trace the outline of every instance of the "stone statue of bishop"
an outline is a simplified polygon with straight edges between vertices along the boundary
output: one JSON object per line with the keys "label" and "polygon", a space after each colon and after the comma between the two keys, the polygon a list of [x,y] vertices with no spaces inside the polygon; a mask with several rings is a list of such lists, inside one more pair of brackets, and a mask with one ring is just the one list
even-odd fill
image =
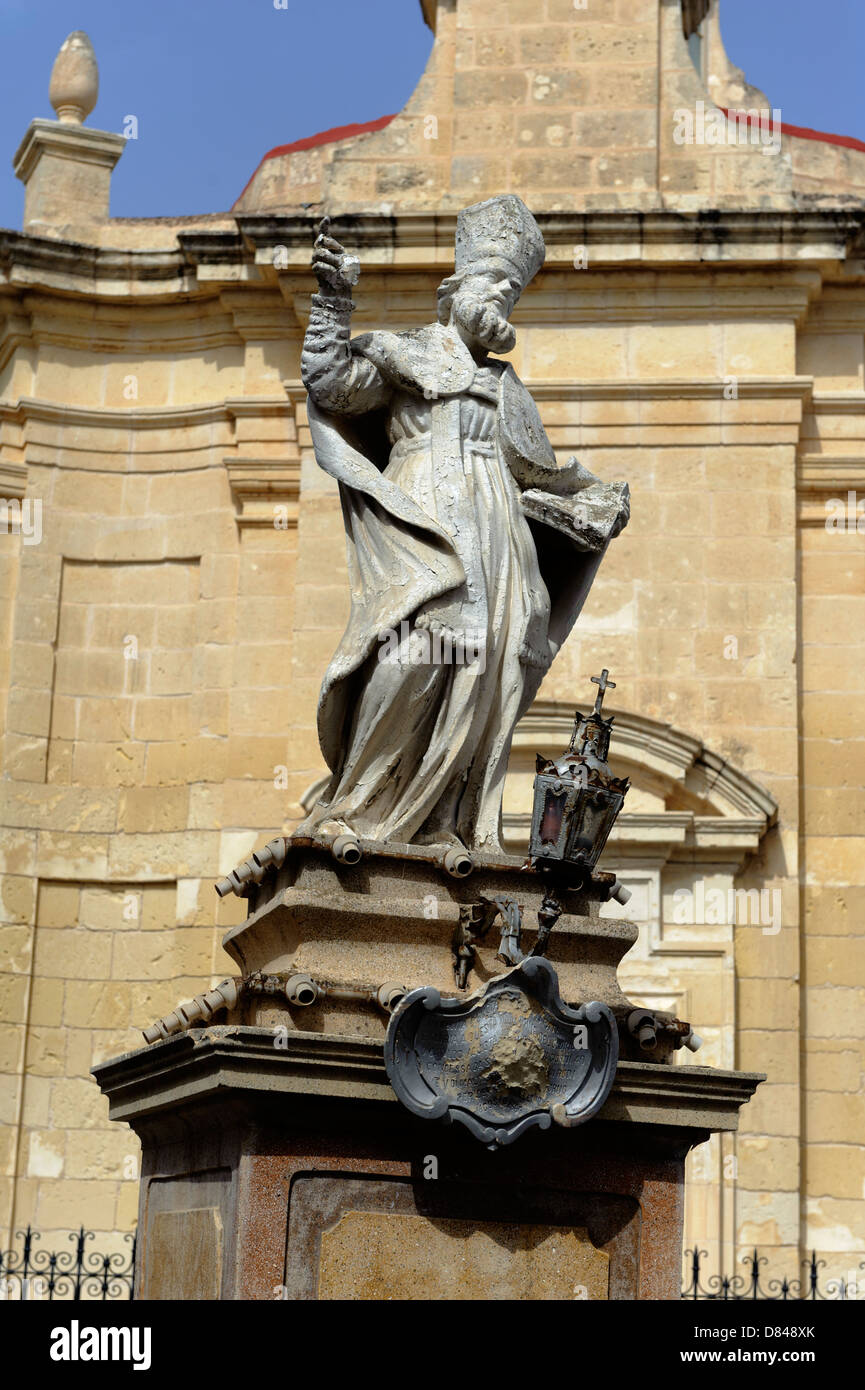
{"label": "stone statue of bishop", "polygon": [[509,318],[521,293],[544,263],[545,245],[537,223],[519,197],[506,194],[464,209],[457,219],[455,270],[438,288],[438,321],[416,331],[374,331],[350,338],[351,292],[358,265],[323,228],[315,243],[312,266],[318,280],[302,354],[302,377],[309,394],[309,419],[317,463],[339,483],[347,540],[352,607],[347,629],[325,675],[319,703],[319,737],[332,779],[298,832],[331,841],[342,835],[499,855],[503,787],[512,736],[582,607],[607,544],[628,523],[628,486],[601,483],[573,458],[559,467],[534,402],[509,363],[492,354],[509,353],[516,341]]}

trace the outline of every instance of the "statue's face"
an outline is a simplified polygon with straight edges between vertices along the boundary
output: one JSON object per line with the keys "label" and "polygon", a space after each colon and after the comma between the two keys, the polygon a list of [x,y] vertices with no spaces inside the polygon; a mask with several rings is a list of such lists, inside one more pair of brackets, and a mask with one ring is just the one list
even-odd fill
{"label": "statue's face", "polygon": [[485,271],[465,277],[456,290],[451,307],[451,318],[462,328],[464,336],[474,340],[486,352],[507,353],[515,346],[516,334],[507,318],[513,307],[513,291],[509,281],[493,272]]}

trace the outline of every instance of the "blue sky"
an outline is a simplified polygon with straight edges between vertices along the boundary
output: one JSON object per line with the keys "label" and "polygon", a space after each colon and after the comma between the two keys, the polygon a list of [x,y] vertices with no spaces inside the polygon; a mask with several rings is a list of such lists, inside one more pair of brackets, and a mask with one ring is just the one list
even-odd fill
{"label": "blue sky", "polygon": [[[11,160],[32,116],[53,117],[47,93],[51,65],[62,41],[74,27],[90,33],[100,66],[100,100],[88,124],[119,132],[127,115],[138,117],[139,139],[128,144],[112,181],[112,212],[119,216],[179,215],[228,209],[267,149],[336,125],[370,119],[401,109],[422,72],[431,43],[417,0],[277,0],[287,8],[276,9],[274,0],[150,0],[134,5],[121,0],[0,0],[0,49],[4,58],[0,101],[6,158],[0,163],[0,226],[20,227],[24,192],[11,171]],[[865,100],[861,68],[865,54],[865,0],[820,0],[818,22],[814,0],[722,0],[722,19],[728,53],[791,123],[865,139]]]}

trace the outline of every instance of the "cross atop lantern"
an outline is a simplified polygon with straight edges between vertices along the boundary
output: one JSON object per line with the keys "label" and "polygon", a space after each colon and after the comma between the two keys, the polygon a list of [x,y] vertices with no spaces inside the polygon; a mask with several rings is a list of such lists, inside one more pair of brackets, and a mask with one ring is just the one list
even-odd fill
{"label": "cross atop lantern", "polygon": [[535,863],[563,862],[579,868],[587,875],[595,867],[619,812],[630,784],[628,778],[616,778],[606,762],[614,718],[605,719],[601,713],[606,689],[616,689],[605,668],[599,676],[590,678],[599,687],[593,709],[587,716],[576,710],[574,729],[568,750],[554,761],[537,756],[530,849],[530,856]]}

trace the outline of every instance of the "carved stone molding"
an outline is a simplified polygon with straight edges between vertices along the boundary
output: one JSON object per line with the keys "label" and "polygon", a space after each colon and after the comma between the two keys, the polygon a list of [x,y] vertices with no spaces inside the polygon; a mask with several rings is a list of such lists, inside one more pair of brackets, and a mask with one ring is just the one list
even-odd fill
{"label": "carved stone molding", "polygon": [[[719,816],[746,819],[762,826],[763,832],[773,823],[777,812],[777,803],[770,793],[752,778],[709,749],[698,739],[660,721],[613,708],[615,716],[614,751],[621,757],[643,765],[669,780],[686,786],[695,796],[704,798],[717,808]],[[573,708],[560,701],[537,700],[518,725],[513,744],[514,749],[533,753],[540,738],[567,745],[573,725]]]}
{"label": "carved stone molding", "polygon": [[[723,393],[727,384],[726,378],[631,378],[620,380],[603,379],[574,381],[545,379],[538,382],[527,376],[524,381],[533,396],[541,400],[606,401],[718,400],[723,405],[735,406],[736,402],[725,400]],[[813,388],[812,376],[735,376],[738,399],[809,399]]]}
{"label": "carved stone molding", "polygon": [[[859,500],[865,493],[865,456],[806,454],[799,457],[797,475],[798,507],[798,524],[804,527],[825,527],[831,515],[828,503],[834,501],[849,502],[848,493],[853,492]],[[858,501],[852,507],[847,518],[848,530],[855,530],[858,520]],[[865,399],[861,404],[863,424],[863,435],[865,435]]]}
{"label": "carved stone molding", "polygon": [[300,485],[298,462],[275,458],[254,459],[231,456],[224,460],[236,509],[236,518],[239,528],[271,528],[275,530],[292,530],[297,528]]}
{"label": "carved stone molding", "polygon": [[26,464],[10,460],[0,459],[0,498],[7,501],[23,499],[26,491],[28,472]]}

